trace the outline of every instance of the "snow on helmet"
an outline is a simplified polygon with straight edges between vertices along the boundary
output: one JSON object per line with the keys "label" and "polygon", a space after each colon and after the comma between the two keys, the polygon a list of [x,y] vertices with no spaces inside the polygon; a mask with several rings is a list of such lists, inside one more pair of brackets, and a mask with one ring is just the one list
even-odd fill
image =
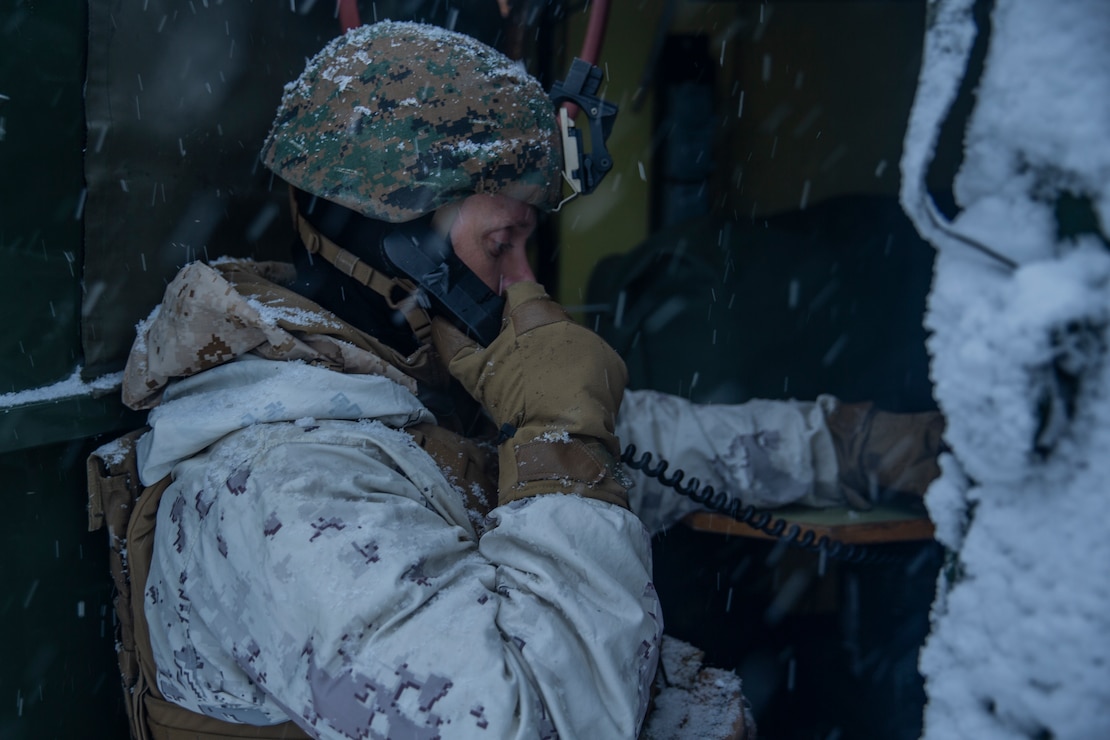
{"label": "snow on helmet", "polygon": [[516,62],[468,36],[431,25],[386,21],[356,28],[335,39],[310,60],[299,78],[286,86],[277,116],[261,152],[263,164],[291,185],[377,220],[407,222],[474,193],[503,193],[550,211],[558,205],[561,193],[562,151],[554,107],[541,85]]}

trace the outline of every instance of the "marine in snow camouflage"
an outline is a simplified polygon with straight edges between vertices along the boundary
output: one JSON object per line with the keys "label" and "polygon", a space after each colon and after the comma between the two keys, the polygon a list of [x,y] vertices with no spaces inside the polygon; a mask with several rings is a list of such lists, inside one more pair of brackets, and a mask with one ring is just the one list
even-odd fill
{"label": "marine in snow camouflage", "polygon": [[503,193],[550,211],[561,197],[562,153],[554,107],[540,84],[518,63],[470,37],[433,26],[388,21],[360,27],[332,41],[309,62],[298,79],[287,85],[274,124],[261,152],[264,164],[291,185],[377,220],[406,222],[474,193]]}

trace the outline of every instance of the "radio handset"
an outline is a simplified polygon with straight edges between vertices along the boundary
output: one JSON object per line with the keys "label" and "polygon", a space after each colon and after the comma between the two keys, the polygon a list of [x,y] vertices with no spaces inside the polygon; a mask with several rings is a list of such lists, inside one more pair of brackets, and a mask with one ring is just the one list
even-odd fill
{"label": "radio handset", "polygon": [[419,290],[444,317],[449,319],[458,328],[483,346],[488,346],[500,332],[505,300],[493,292],[456,256],[447,238],[435,231],[425,219],[398,225],[382,240],[382,253],[386,262],[395,274],[408,278],[417,284]]}

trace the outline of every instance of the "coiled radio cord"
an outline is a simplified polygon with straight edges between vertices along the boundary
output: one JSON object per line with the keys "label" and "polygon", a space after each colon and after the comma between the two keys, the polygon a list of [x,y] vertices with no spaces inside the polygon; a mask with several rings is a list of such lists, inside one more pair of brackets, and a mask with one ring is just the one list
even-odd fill
{"label": "coiled radio cord", "polygon": [[628,443],[621,456],[622,462],[669,487],[711,511],[725,515],[754,528],[780,541],[815,553],[823,557],[829,557],[853,563],[883,563],[899,561],[905,558],[881,551],[874,546],[861,546],[834,540],[823,534],[819,536],[815,531],[745,504],[738,498],[731,497],[724,491],[719,492],[710,484],[702,485],[695,476],[684,483],[685,471],[676,468],[673,473],[667,474],[668,462],[662,458],[653,466],[654,455],[646,450],[637,458],[636,446]]}

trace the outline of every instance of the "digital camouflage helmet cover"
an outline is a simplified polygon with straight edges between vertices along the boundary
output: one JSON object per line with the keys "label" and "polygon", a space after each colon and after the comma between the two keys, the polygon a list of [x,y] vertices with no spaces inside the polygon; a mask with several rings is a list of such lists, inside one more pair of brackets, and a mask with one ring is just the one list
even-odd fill
{"label": "digital camouflage helmet cover", "polygon": [[540,84],[516,61],[466,35],[423,24],[387,21],[355,28],[331,42],[308,63],[303,73],[286,87],[273,127],[262,148],[262,162],[290,185],[374,219],[397,223],[410,221],[469,195],[502,193],[549,211],[557,207],[561,198],[563,157],[554,106]]}

